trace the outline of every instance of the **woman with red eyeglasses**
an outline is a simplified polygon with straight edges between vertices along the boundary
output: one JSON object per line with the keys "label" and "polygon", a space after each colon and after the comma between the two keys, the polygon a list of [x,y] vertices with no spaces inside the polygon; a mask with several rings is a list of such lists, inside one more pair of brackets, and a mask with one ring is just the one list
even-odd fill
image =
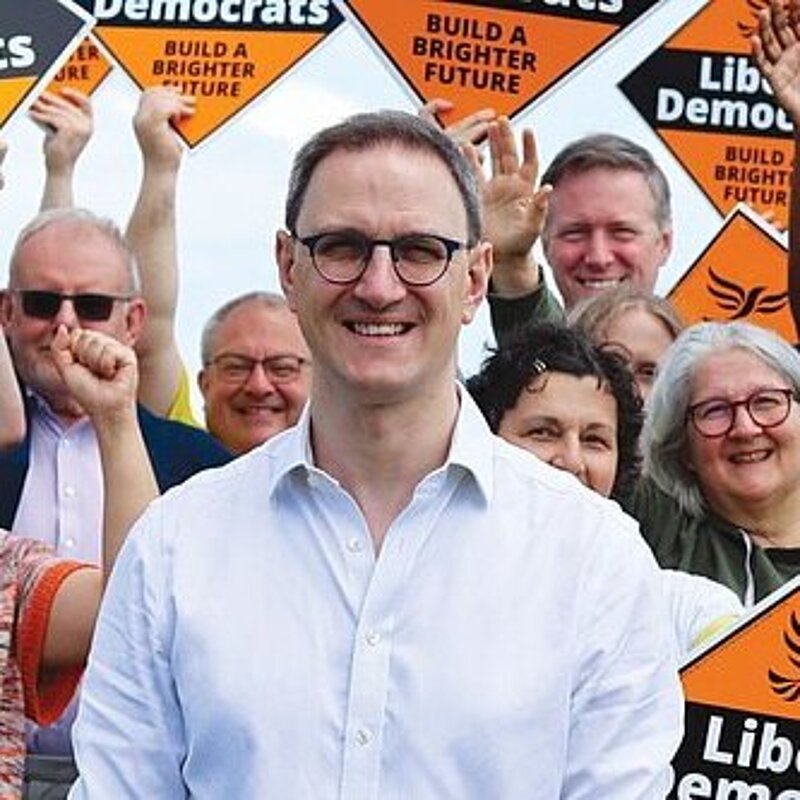
{"label": "woman with red eyeglasses", "polygon": [[800,353],[773,332],[742,322],[708,322],[687,328],[670,348],[659,366],[659,375],[649,397],[642,443],[647,480],[640,486],[631,508],[662,566],[708,576],[731,587],[748,606],[800,573],[800,409],[796,406],[800,388]]}

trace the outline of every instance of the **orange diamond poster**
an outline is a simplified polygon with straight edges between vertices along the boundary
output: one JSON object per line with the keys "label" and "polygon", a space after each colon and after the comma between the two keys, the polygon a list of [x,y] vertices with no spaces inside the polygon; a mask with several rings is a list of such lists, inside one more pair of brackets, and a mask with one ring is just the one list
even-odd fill
{"label": "orange diamond poster", "polygon": [[91,23],[90,18],[76,5],[64,0],[0,0],[0,128],[5,125],[14,113],[25,104],[26,99],[35,96],[35,89],[55,71],[64,52],[80,38]]}
{"label": "orange diamond poster", "polygon": [[390,3],[385,0],[340,0],[343,11],[398,76],[423,103],[438,96],[455,103],[451,121],[488,106],[503,115],[514,116],[595,54],[599,48],[658,4],[658,0],[581,0],[577,2],[554,2],[547,0],[404,0]]}
{"label": "orange diamond poster", "polygon": [[722,321],[743,320],[771,329],[793,343],[799,340],[790,308],[788,290],[788,256],[786,248],[776,234],[746,206],[740,204],[728,217],[712,241],[670,291],[668,298],[687,323],[714,320]]}
{"label": "orange diamond poster", "polygon": [[692,798],[728,798],[732,800],[798,800],[800,796],[800,576],[761,603],[732,631],[682,668],[681,674],[686,701],[686,718],[684,739],[673,763],[675,781],[670,798],[685,800]]}
{"label": "orange diamond poster", "polygon": [[91,37],[87,35],[72,52],[68,60],[57,72],[47,87],[47,91],[58,93],[63,86],[76,89],[88,96],[95,91],[111,71],[112,65]]}
{"label": "orange diamond poster", "polygon": [[97,19],[93,34],[140,88],[158,85],[171,85],[198,99],[194,117],[176,125],[178,132],[190,147],[198,145],[258,97],[325,39],[343,20],[332,0],[77,0]]}
{"label": "orange diamond poster", "polygon": [[750,55],[750,38],[756,30],[757,12],[768,5],[768,0],[713,0],[619,84],[620,88],[675,155],[718,211],[724,215],[739,202],[745,202],[761,213],[772,212],[780,226],[787,226],[790,176],[793,156],[792,123],[776,101]]}

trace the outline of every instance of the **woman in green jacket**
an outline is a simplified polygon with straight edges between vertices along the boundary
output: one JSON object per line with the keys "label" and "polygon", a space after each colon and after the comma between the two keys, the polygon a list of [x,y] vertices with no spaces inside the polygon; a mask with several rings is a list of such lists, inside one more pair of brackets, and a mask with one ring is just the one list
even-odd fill
{"label": "woman in green jacket", "polygon": [[649,398],[642,440],[646,481],[640,485],[630,508],[662,566],[704,575],[727,585],[749,606],[800,573],[800,410],[796,407],[800,386],[800,354],[776,334],[744,322],[708,322],[685,329],[660,363],[658,377]]}

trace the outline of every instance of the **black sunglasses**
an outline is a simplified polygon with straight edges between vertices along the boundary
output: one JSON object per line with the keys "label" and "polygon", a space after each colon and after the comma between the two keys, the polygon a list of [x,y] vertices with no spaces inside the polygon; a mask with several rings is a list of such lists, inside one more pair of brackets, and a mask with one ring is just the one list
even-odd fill
{"label": "black sunglasses", "polygon": [[52,320],[59,312],[64,299],[72,302],[75,313],[81,320],[98,322],[108,320],[112,312],[115,303],[130,300],[129,296],[124,296],[95,293],[65,294],[52,291],[40,290],[15,290],[21,299],[21,303],[24,314],[30,317],[43,320]]}

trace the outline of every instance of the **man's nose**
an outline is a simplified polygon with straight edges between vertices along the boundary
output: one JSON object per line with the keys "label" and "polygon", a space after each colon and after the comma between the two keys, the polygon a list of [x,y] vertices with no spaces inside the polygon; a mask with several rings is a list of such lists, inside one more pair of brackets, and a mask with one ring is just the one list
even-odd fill
{"label": "man's nose", "polygon": [[69,332],[80,327],[80,321],[75,310],[72,299],[63,298],[58,310],[53,320],[53,329],[56,330],[60,325],[64,325]]}
{"label": "man's nose", "polygon": [[585,257],[586,263],[592,266],[606,267],[612,263],[614,259],[613,250],[608,235],[603,231],[593,231],[588,238],[586,248]]}
{"label": "man's nose", "polygon": [[364,271],[354,287],[354,295],[372,307],[378,309],[387,307],[403,298],[406,292],[406,287],[397,274],[388,245],[379,244],[374,246],[368,262]]}
{"label": "man's nose", "polygon": [[249,393],[262,395],[271,393],[275,390],[275,386],[264,363],[262,362],[256,362],[253,366],[243,386]]}

